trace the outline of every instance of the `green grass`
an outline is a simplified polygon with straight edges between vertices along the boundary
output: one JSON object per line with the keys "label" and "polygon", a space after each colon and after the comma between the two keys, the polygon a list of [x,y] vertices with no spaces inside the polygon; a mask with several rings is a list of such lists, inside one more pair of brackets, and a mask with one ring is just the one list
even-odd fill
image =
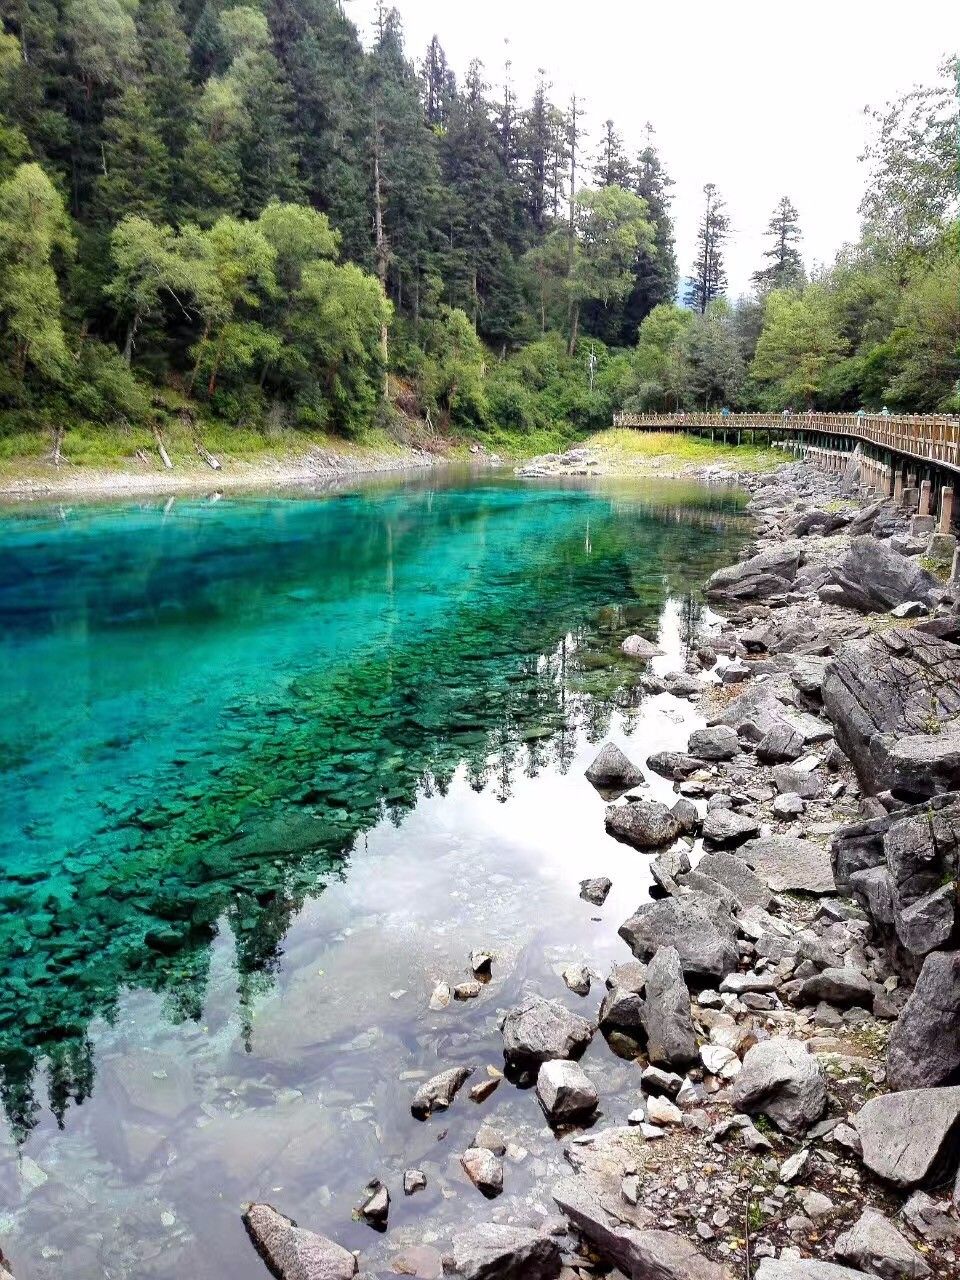
{"label": "green grass", "polygon": [[521,460],[548,453],[561,453],[583,442],[583,436],[568,425],[559,425],[554,428],[544,428],[527,432],[496,426],[486,428],[476,436],[477,442],[482,442],[487,449],[511,460]]}
{"label": "green grass", "polygon": [[782,464],[786,459],[782,451],[751,445],[737,446],[711,442],[698,437],[679,433],[649,432],[622,428],[611,428],[589,437],[584,442],[587,446],[602,450],[611,463],[634,467],[655,463],[659,466],[699,466],[720,463],[739,470],[764,471]]}

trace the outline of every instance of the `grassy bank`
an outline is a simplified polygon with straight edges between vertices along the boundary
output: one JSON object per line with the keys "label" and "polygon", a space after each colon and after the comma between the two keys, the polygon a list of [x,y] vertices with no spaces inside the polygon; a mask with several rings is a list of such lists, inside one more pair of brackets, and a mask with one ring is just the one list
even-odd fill
{"label": "grassy bank", "polygon": [[784,455],[782,451],[750,445],[726,445],[683,434],[651,432],[612,428],[592,435],[581,442],[600,454],[605,470],[612,472],[643,474],[681,474],[714,465],[722,465],[738,471],[765,471],[783,463]]}

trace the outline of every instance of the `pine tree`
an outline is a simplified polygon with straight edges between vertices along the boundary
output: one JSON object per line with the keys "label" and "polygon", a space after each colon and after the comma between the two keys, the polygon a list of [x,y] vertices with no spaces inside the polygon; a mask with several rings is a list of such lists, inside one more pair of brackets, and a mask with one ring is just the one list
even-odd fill
{"label": "pine tree", "polygon": [[548,170],[551,147],[551,107],[548,100],[545,73],[542,68],[538,72],[538,80],[532,103],[525,117],[523,125],[524,176],[525,184],[525,205],[528,223],[536,240],[546,233],[552,200],[552,196],[548,181]]}
{"label": "pine tree", "polygon": [[797,246],[802,238],[798,212],[788,197],[783,196],[778,204],[769,222],[766,234],[771,246],[763,255],[767,265],[753,274],[752,279],[759,293],[763,295],[775,289],[790,289],[802,287],[805,281],[805,273],[802,258]]}
{"label": "pine tree", "polygon": [[727,282],[723,258],[723,247],[728,237],[730,224],[723,200],[717,194],[715,183],[709,183],[704,187],[705,205],[697,239],[698,248],[692,275],[689,279],[686,300],[687,304],[703,314],[711,301],[723,295]]}
{"label": "pine tree", "polygon": [[594,168],[594,179],[598,186],[619,186],[629,190],[633,185],[634,172],[625,149],[622,135],[615,127],[613,120],[609,119],[604,122],[604,132],[601,146],[597,155]]}

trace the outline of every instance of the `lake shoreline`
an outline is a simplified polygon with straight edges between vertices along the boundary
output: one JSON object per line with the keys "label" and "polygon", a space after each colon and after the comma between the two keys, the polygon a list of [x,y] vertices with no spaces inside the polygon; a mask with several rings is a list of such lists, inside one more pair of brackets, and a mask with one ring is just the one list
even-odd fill
{"label": "lake shoreline", "polygon": [[[606,831],[652,859],[656,892],[618,931],[635,956],[610,970],[598,1016],[569,997],[589,995],[594,974],[583,964],[563,970],[567,994],[538,983],[501,1021],[508,1079],[532,1086],[561,1143],[568,1174],[542,1182],[537,1202],[557,1205],[561,1219],[505,1198],[493,1222],[478,1206],[452,1235],[452,1253],[413,1251],[426,1265],[472,1277],[496,1254],[504,1275],[646,1275],[703,1280],[806,1280],[827,1262],[837,1280],[855,1280],[887,1258],[900,1276],[930,1276],[924,1255],[936,1256],[941,1278],[960,1277],[958,1197],[937,1199],[935,1173],[955,1174],[958,1153],[949,1143],[960,1117],[955,1040],[960,1011],[942,1009],[944,981],[960,990],[960,951],[949,951],[958,924],[948,865],[911,879],[939,855],[925,824],[931,811],[960,839],[960,772],[955,765],[915,767],[904,724],[884,724],[889,763],[879,775],[858,721],[881,700],[869,681],[895,685],[909,704],[932,659],[947,689],[960,658],[959,590],[920,565],[935,553],[911,510],[862,490],[856,461],[840,476],[798,462],[749,481],[756,539],[738,563],[712,574],[705,595],[723,617],[720,634],[694,644],[685,670],[650,672],[645,688],[698,703],[707,725],[691,734],[686,752],[652,754],[645,768],[676,783],[674,807],[651,799],[639,765],[607,742],[586,776],[619,798],[606,809]],[[585,1073],[576,1061],[594,1036],[638,1066],[638,1105],[627,1120],[608,1114],[592,1057]],[[467,1176],[489,1197],[499,1194],[513,1134],[482,1122],[473,1146],[459,1157]],[[446,1072],[421,1086],[413,1105],[447,1111],[467,1077]],[[602,906],[611,883],[585,880],[581,896]],[[657,651],[647,637],[623,642],[641,661]],[[932,1127],[917,1117],[944,1110]],[[358,1211],[372,1214],[379,1189]],[[373,1249],[359,1261],[378,1271]]]}

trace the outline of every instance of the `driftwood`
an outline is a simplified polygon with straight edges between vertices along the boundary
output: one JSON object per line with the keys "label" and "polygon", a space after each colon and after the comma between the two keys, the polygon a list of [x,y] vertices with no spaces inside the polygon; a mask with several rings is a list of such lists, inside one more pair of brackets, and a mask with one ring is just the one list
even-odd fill
{"label": "driftwood", "polygon": [[173,465],[167,452],[164,444],[162,434],[158,426],[154,426],[153,431],[155,441],[163,464],[166,469],[173,469]]}
{"label": "driftwood", "polygon": [[195,443],[197,453],[213,470],[221,470],[221,464],[219,460],[207,450],[201,442],[197,441]]}
{"label": "driftwood", "polygon": [[52,454],[52,461],[54,466],[59,467],[61,463],[62,457],[61,453],[65,427],[61,424],[56,427],[54,435],[54,444]]}

